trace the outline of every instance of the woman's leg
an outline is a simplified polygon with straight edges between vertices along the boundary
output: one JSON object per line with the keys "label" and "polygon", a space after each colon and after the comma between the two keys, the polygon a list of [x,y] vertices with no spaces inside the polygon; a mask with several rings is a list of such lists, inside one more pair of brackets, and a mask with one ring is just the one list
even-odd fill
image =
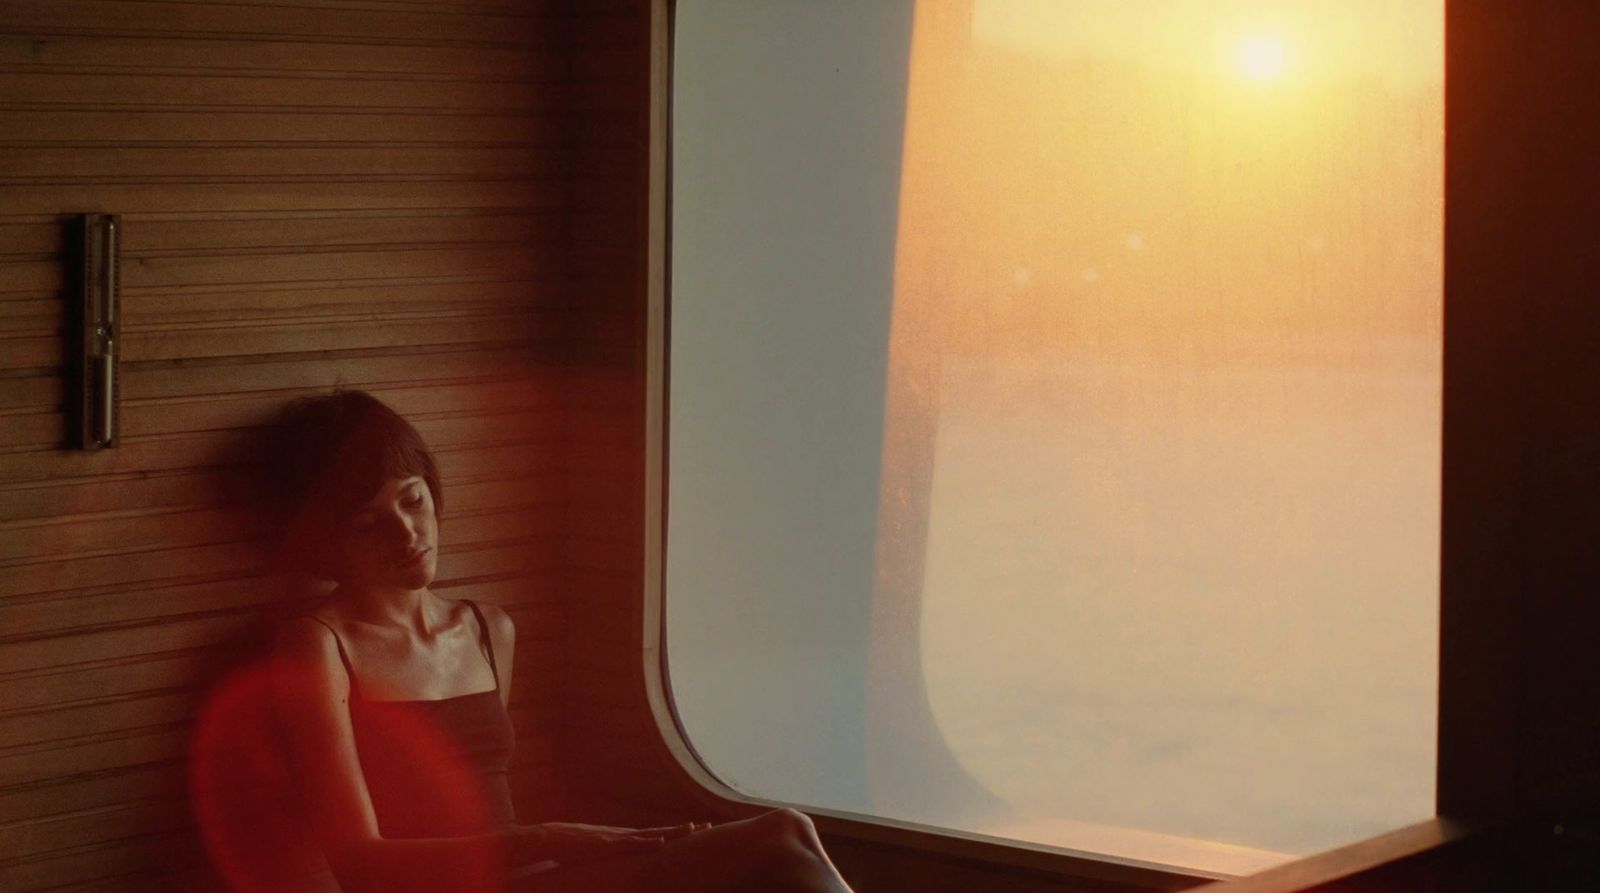
{"label": "woman's leg", "polygon": [[778,810],[750,819],[721,824],[670,842],[654,853],[571,865],[529,878],[519,888],[519,893],[632,893],[645,890],[666,893],[732,893],[745,889],[787,893],[851,893],[826,855],[809,818],[793,810]]}

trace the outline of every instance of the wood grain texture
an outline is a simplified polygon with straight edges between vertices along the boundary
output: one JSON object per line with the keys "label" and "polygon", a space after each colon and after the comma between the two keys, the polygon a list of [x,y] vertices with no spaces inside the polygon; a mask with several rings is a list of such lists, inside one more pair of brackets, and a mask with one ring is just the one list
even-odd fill
{"label": "wood grain texture", "polygon": [[437,110],[443,113],[486,112],[529,114],[560,109],[566,102],[560,84],[478,80],[431,80],[341,77],[254,76],[248,75],[212,76],[131,73],[111,79],[102,73],[44,73],[0,69],[0,102],[14,108],[57,107],[208,109],[256,110],[265,108],[336,109],[369,113],[380,109]]}
{"label": "wood grain texture", "polygon": [[[337,387],[367,388],[411,418],[436,452],[446,493],[437,591],[504,606],[520,628],[512,711],[520,742],[516,793],[533,815],[564,812],[559,678],[567,658],[565,581],[568,327],[578,294],[573,288],[575,178],[607,175],[576,152],[570,21],[588,15],[568,0],[13,0],[0,10],[0,362],[0,890],[214,889],[184,784],[192,722],[222,670],[257,650],[268,626],[317,588],[273,570],[259,520],[228,498],[238,442],[287,400]],[[71,215],[98,209],[123,214],[121,446],[92,454],[62,449],[63,345]],[[597,181],[584,191],[617,200],[617,189]]]}
{"label": "wood grain texture", "polygon": [[12,0],[0,8],[0,32],[43,34],[194,35],[231,37],[236,39],[301,37],[331,42],[409,41],[421,44],[464,44],[518,48],[537,44],[550,33],[549,22],[538,15],[514,16],[487,14],[463,14],[462,10],[413,11],[305,6],[285,15],[280,9],[197,2],[179,4],[136,0]]}
{"label": "wood grain texture", "polygon": [[21,26],[15,33],[0,33],[0,65],[16,70],[62,73],[241,74],[269,77],[291,77],[340,75],[465,80],[481,79],[547,82],[564,77],[567,65],[560,51],[485,47],[433,47],[378,43],[321,43],[287,38],[241,41],[218,37],[87,36],[32,32]]}

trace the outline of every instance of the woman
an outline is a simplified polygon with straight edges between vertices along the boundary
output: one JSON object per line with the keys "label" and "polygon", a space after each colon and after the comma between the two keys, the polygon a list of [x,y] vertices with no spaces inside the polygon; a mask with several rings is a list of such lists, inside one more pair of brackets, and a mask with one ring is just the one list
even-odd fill
{"label": "woman", "polygon": [[342,886],[353,893],[366,890],[671,891],[848,891],[804,815],[785,810],[726,824],[630,829],[563,823],[517,824],[505,775],[514,741],[507,711],[516,635],[511,619],[496,606],[440,597],[429,590],[438,558],[441,493],[435,461],[414,428],[381,402],[360,391],[296,401],[268,431],[265,468],[287,552],[307,570],[338,585],[315,610],[284,625],[277,647],[294,672],[283,676],[275,697],[292,766],[313,831]]}

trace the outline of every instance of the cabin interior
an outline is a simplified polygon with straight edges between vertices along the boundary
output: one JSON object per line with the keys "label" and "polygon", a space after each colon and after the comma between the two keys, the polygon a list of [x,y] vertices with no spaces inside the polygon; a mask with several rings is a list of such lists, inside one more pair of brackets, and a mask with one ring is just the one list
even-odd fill
{"label": "cabin interior", "polygon": [[[367,388],[413,420],[438,453],[450,498],[439,587],[506,608],[518,625],[515,794],[524,820],[568,817],[633,826],[737,815],[754,808],[703,786],[651,706],[648,576],[651,309],[661,290],[665,67],[671,5],[659,0],[6,0],[0,7],[0,882],[5,891],[222,889],[193,821],[186,785],[189,734],[214,678],[285,598],[222,485],[232,439],[289,397],[337,386]],[[1219,886],[1217,890],[1600,890],[1600,548],[1600,376],[1595,372],[1600,190],[1594,163],[1600,104],[1600,10],[1562,0],[1447,3],[1446,316],[1439,820]],[[818,825],[844,873],[860,891],[1121,891],[1190,889],[1209,877],[821,814]],[[73,386],[64,364],[74,214],[122,215],[119,443],[94,451],[65,448]]]}

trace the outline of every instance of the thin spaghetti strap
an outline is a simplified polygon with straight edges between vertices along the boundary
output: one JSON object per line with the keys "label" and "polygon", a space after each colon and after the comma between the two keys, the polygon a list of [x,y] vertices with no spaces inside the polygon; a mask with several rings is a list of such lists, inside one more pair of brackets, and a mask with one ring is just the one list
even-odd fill
{"label": "thin spaghetti strap", "polygon": [[342,639],[334,627],[316,616],[307,614],[302,616],[325,627],[333,635],[339,657],[346,671],[353,696],[359,697],[357,678],[350,660],[343,644]]}
{"label": "thin spaghetti strap", "polygon": [[480,608],[474,601],[467,599],[460,599],[471,609],[477,620],[480,631],[480,641],[484,648],[495,682],[496,690],[500,687],[497,665],[494,653],[492,637],[488,624]]}

